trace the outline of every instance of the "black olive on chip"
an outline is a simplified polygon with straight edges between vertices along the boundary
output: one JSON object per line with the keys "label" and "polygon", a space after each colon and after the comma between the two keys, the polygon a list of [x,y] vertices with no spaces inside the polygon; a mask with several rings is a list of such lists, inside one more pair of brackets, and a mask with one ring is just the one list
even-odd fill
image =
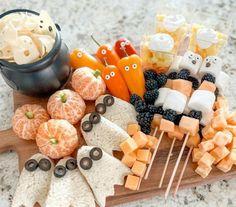
{"label": "black olive on chip", "polygon": [[28,160],[25,164],[25,167],[27,171],[32,172],[36,170],[38,166],[38,162],[34,159],[32,159]]}
{"label": "black olive on chip", "polygon": [[39,168],[44,171],[49,171],[51,168],[51,163],[48,159],[42,158],[39,162]]}
{"label": "black olive on chip", "polygon": [[101,103],[97,104],[95,107],[95,111],[100,114],[104,114],[106,112],[106,108],[105,104]]}
{"label": "black olive on chip", "polygon": [[91,159],[97,161],[95,160],[100,160],[102,158],[103,154],[102,150],[100,149],[102,148],[97,147],[93,147],[95,148],[91,149],[90,154],[89,154]]}
{"label": "black olive on chip", "polygon": [[99,114],[96,112],[92,112],[89,117],[89,121],[93,124],[96,124],[100,122],[101,118],[100,114]]}
{"label": "black olive on chip", "polygon": [[85,170],[89,170],[92,166],[93,162],[92,161],[89,157],[85,157],[81,159],[80,162],[80,167]]}
{"label": "black olive on chip", "polygon": [[58,178],[60,178],[64,176],[65,176],[65,175],[67,171],[65,167],[61,165],[59,165],[55,167],[54,172],[54,176]]}
{"label": "black olive on chip", "polygon": [[92,130],[93,126],[91,122],[90,121],[86,121],[82,123],[82,127],[83,131],[88,132],[90,132]]}
{"label": "black olive on chip", "polygon": [[69,170],[73,170],[77,168],[77,160],[75,159],[68,159],[66,162],[66,168]]}
{"label": "black olive on chip", "polygon": [[113,105],[115,100],[114,101],[114,97],[109,95],[109,96],[104,97],[103,102],[106,106],[112,106]]}

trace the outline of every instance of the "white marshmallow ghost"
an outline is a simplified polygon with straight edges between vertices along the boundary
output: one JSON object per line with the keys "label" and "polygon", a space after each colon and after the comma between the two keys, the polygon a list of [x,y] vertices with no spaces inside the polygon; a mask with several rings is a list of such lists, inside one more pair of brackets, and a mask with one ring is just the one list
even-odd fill
{"label": "white marshmallow ghost", "polygon": [[186,51],[179,65],[179,68],[182,69],[188,69],[192,75],[198,74],[197,73],[202,63],[202,57],[200,55],[190,51]]}
{"label": "white marshmallow ghost", "polygon": [[171,89],[167,88],[163,87],[165,88],[161,88],[157,91],[159,91],[159,95],[154,104],[154,105],[158,107],[159,106],[163,106],[163,105],[165,102],[166,98],[171,91]]}
{"label": "white marshmallow ghost", "polygon": [[165,33],[158,33],[154,35],[153,35],[150,40],[149,47],[153,52],[171,52],[171,50],[172,50],[174,46],[174,42],[173,38],[169,35]]}
{"label": "white marshmallow ghost", "polygon": [[199,73],[201,76],[207,73],[211,74],[212,75],[216,78],[220,73],[220,72],[222,69],[222,59],[216,56],[209,56],[204,59],[199,71]]}

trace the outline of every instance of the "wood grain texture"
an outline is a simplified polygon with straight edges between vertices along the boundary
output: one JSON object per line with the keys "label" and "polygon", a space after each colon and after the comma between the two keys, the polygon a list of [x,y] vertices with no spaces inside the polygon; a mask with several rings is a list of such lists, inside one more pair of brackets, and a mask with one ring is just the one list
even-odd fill
{"label": "wood grain texture", "polygon": [[[139,191],[131,191],[126,189],[122,186],[115,186],[115,196],[109,197],[107,199],[107,206],[112,206],[140,199],[144,199],[153,196],[159,195],[163,195],[165,191],[175,163],[177,157],[181,147],[181,143],[177,141],[174,148],[172,157],[171,157],[169,166],[166,173],[162,188],[159,189],[158,186],[161,178],[161,174],[164,167],[168,152],[171,145],[171,141],[168,137],[164,137],[156,156],[148,179],[143,181]],[[38,152],[38,149],[34,141],[26,141],[18,138],[11,129],[6,131],[0,132],[0,153],[8,150],[12,150],[16,151],[19,157],[19,165],[20,171],[24,165],[25,161],[32,155]],[[188,188],[228,178],[230,178],[236,175],[235,167],[228,173],[223,173],[215,168],[214,167],[212,171],[209,176],[205,179],[203,179],[193,171],[197,166],[190,160],[187,166],[180,188]],[[29,103],[27,104],[36,103],[45,106],[47,102],[47,98],[38,98],[30,97],[17,93],[14,94],[15,102],[15,107],[18,107],[24,104]],[[186,148],[180,164],[180,167],[177,172],[171,191],[173,190],[177,183],[178,177],[184,162],[186,156],[188,152],[188,148]],[[93,103],[88,102],[86,111],[88,112],[94,109]],[[114,156],[119,157],[122,155],[116,152]],[[81,145],[85,142],[81,139]],[[79,128],[79,125],[76,125],[77,129]],[[77,153],[75,151],[74,155]]]}

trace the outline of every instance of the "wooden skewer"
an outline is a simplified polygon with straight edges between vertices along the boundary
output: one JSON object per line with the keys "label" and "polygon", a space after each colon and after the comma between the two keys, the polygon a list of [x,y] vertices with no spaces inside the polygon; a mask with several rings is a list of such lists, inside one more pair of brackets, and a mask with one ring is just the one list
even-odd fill
{"label": "wooden skewer", "polygon": [[172,141],[171,147],[170,147],[167,159],[165,164],[164,169],[162,173],[161,179],[159,184],[159,188],[161,188],[164,180],[165,176],[168,166],[170,159],[172,155],[172,153],[176,139],[175,137]]}
{"label": "wooden skewer", "polygon": [[187,143],[189,137],[189,133],[187,133],[186,137],[185,135],[185,139],[184,141],[178,157],[173,171],[169,182],[168,185],[168,186],[165,193],[165,198],[166,200],[168,196],[172,185],[173,183],[174,178],[178,168],[180,161],[184,151],[184,149]]}
{"label": "wooden skewer", "polygon": [[189,160],[191,153],[193,149],[193,148],[192,146],[189,150],[188,154],[184,163],[184,165],[179,177],[178,182],[175,189],[174,194],[174,196],[175,198],[178,191],[179,187],[183,177],[185,170]]}
{"label": "wooden skewer", "polygon": [[[146,180],[148,178],[152,165],[158,149],[162,140],[164,133],[164,131],[162,131],[159,137],[156,147],[154,151],[149,165],[146,172],[144,179]],[[155,130],[153,134],[153,136],[156,136],[157,130],[157,128],[155,128]]]}

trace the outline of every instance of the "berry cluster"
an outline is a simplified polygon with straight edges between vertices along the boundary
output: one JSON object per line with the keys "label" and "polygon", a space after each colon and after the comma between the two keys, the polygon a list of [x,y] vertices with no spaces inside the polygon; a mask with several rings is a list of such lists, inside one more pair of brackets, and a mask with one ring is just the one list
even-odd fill
{"label": "berry cluster", "polygon": [[204,80],[214,83],[215,83],[215,77],[209,73],[205,73],[207,74],[204,74],[201,80],[202,83]]}
{"label": "berry cluster", "polygon": [[201,111],[191,110],[188,115],[188,116],[199,120],[199,122],[202,118],[202,112]]}
{"label": "berry cluster", "polygon": [[185,69],[184,69],[180,70],[180,71],[177,75],[177,79],[181,79],[188,80],[188,79],[190,75],[190,74],[189,70]]}

